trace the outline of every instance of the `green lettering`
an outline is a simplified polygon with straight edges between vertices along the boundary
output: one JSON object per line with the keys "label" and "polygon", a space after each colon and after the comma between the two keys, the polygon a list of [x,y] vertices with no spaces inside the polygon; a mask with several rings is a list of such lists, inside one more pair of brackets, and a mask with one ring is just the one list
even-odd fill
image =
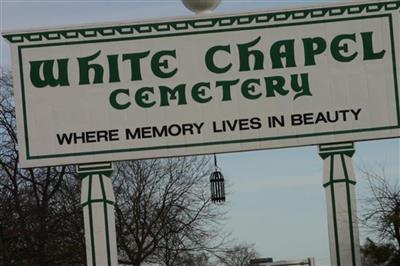
{"label": "green lettering", "polygon": [[294,100],[299,97],[302,96],[306,96],[306,95],[310,96],[312,95],[310,91],[309,81],[308,74],[306,73],[301,73],[300,76],[301,81],[300,83],[298,79],[299,75],[297,74],[291,75],[291,86],[294,92],[295,90],[296,94],[294,97]]}
{"label": "green lettering", "polygon": [[307,66],[316,65],[315,58],[315,56],[320,54],[324,52],[326,49],[326,42],[323,38],[319,37],[314,37],[316,38],[304,38],[303,41],[304,50],[305,58],[305,66]]}
{"label": "green lettering", "polygon": [[240,67],[239,71],[247,71],[251,70],[250,65],[250,57],[251,55],[254,59],[254,66],[252,70],[259,70],[263,69],[264,63],[264,56],[262,52],[258,50],[250,50],[250,48],[254,46],[260,41],[261,37],[259,37],[253,41],[246,43],[237,45],[238,47],[239,53]]}
{"label": "green lettering", "polygon": [[91,84],[89,78],[89,71],[92,70],[94,71],[94,75],[93,84],[103,83],[103,75],[104,71],[103,67],[99,64],[89,64],[89,62],[95,59],[100,55],[101,51],[99,49],[99,51],[92,55],[91,56],[78,58],[79,68],[80,78],[79,85],[86,85]]}
{"label": "green lettering", "polygon": [[110,83],[115,82],[120,82],[119,70],[118,65],[118,55],[109,55],[107,56],[109,68],[109,81]]}
{"label": "green lettering", "polygon": [[271,77],[267,77],[265,78],[266,86],[266,97],[276,97],[275,92],[283,96],[288,94],[290,92],[289,91],[284,89],[285,81],[284,77],[280,76],[273,76]]}
{"label": "green lettering", "polygon": [[154,94],[154,88],[152,87],[145,87],[138,89],[135,94],[135,100],[138,106],[142,107],[143,108],[149,108],[155,105],[155,101],[150,101],[149,96],[150,94]]}
{"label": "green lettering", "polygon": [[[56,79],[53,72],[54,64],[54,60],[32,61],[30,63],[30,79],[33,85],[38,88],[42,88],[48,86],[52,87],[61,86],[69,86],[68,73],[68,58],[65,59],[57,59],[58,72],[58,76]],[[42,64],[43,66],[43,79],[41,78],[40,71]]]}
{"label": "green lettering", "polygon": [[114,90],[110,95],[109,100],[112,107],[118,110],[122,110],[127,108],[132,104],[128,101],[124,104],[119,103],[117,100],[117,98],[119,94],[123,94],[129,96],[129,90],[127,89],[116,89],[118,90]]}
{"label": "green lettering", "polygon": [[203,82],[195,84],[192,88],[192,97],[196,102],[200,103],[204,103],[209,102],[212,98],[211,96],[207,97],[206,96],[206,89],[210,90],[210,83],[204,82]]}
{"label": "green lettering", "polygon": [[349,62],[355,59],[358,54],[358,52],[354,52],[353,54],[347,56],[342,53],[342,52],[347,53],[349,53],[349,48],[348,43],[345,43],[341,44],[342,41],[349,40],[356,42],[356,35],[354,34],[342,34],[344,35],[339,35],[335,37],[332,41],[331,46],[331,51],[332,55],[335,59],[336,60],[340,62]]}
{"label": "green lettering", "polygon": [[380,59],[384,57],[386,51],[384,50],[383,50],[379,52],[375,52],[373,46],[373,37],[372,39],[373,32],[365,32],[361,34],[363,42],[364,60],[373,60]]}
{"label": "green lettering", "polygon": [[[283,40],[275,42],[271,47],[270,51],[270,55],[272,63],[272,68],[274,69],[281,68],[296,67],[295,59],[294,44],[295,40],[293,39],[291,40]],[[286,64],[284,67],[282,60],[283,59],[285,59]],[[283,47],[283,52],[282,50]]]}
{"label": "green lettering", "polygon": [[231,87],[239,83],[240,80],[238,79],[235,80],[219,81],[216,82],[216,87],[222,87],[222,101],[230,101],[232,100],[231,95]]}
{"label": "green lettering", "polygon": [[142,59],[148,56],[150,52],[148,51],[144,52],[138,53],[125,54],[123,55],[122,60],[124,61],[128,60],[130,62],[131,70],[131,81],[133,81],[142,80],[141,69],[141,65],[140,63],[141,59]]}
{"label": "green lettering", "polygon": [[172,57],[176,59],[176,50],[173,50],[169,51],[161,51],[156,53],[152,58],[151,63],[151,67],[153,72],[157,77],[162,78],[169,78],[173,76],[177,73],[177,68],[176,68],[169,72],[163,71],[162,68],[164,69],[168,69],[169,67],[168,60],[162,60],[163,55],[164,56],[168,56]]}
{"label": "green lettering", "polygon": [[186,86],[185,84],[181,84],[172,89],[166,86],[159,86],[161,100],[160,101],[160,106],[169,106],[170,104],[170,100],[176,100],[178,101],[177,105],[182,105],[187,103],[186,99],[185,90]]}
{"label": "green lettering", "polygon": [[245,98],[252,100],[259,99],[257,98],[261,97],[262,93],[255,93],[255,85],[260,85],[260,80],[258,79],[248,79],[243,82],[241,88],[242,93]]}
{"label": "green lettering", "polygon": [[207,52],[205,58],[205,62],[208,69],[210,71],[217,74],[225,73],[230,70],[231,66],[232,68],[232,63],[230,63],[224,67],[219,67],[215,65],[214,56],[216,52],[220,51],[224,51],[230,54],[230,47],[229,45],[221,46],[215,46],[210,48]]}

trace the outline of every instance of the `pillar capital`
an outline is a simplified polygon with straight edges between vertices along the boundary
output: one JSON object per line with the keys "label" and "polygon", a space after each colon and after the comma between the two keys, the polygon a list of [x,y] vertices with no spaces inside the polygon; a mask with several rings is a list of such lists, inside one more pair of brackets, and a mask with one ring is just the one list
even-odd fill
{"label": "pillar capital", "polygon": [[339,143],[323,144],[319,145],[319,153],[320,157],[324,160],[328,157],[337,154],[343,154],[349,156],[347,157],[351,157],[353,156],[355,152],[354,143],[352,142],[342,142],[344,143]]}
{"label": "pillar capital", "polygon": [[79,164],[77,167],[77,171],[79,178],[83,179],[89,176],[94,174],[103,175],[109,177],[111,177],[113,170],[113,166],[111,162],[105,162],[103,163],[93,163]]}
{"label": "pillar capital", "polygon": [[329,234],[331,255],[331,265],[336,266],[357,266],[361,265],[358,227],[356,216],[356,204],[355,187],[356,181],[352,161],[352,157],[355,152],[354,142],[348,142],[346,143],[336,143],[319,145],[319,156],[323,159],[324,167],[324,171],[323,186],[325,190],[327,205]]}
{"label": "pillar capital", "polygon": [[87,265],[94,266],[112,266],[117,265],[117,249],[114,210],[115,197],[114,196],[111,178],[113,167],[111,162],[106,162],[102,163],[96,163],[82,164],[77,166],[78,175],[81,179],[81,205],[83,210],[85,230],[86,253],[87,257]]}

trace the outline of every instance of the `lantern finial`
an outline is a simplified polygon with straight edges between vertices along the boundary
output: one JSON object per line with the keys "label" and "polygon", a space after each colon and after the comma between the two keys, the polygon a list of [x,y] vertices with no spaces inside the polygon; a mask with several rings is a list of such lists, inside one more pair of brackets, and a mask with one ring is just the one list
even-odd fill
{"label": "lantern finial", "polygon": [[210,178],[211,197],[211,201],[215,203],[215,202],[220,203],[225,202],[225,194],[224,179],[222,174],[219,170],[219,168],[217,164],[217,161],[216,154],[214,154],[214,163],[215,171],[211,173]]}
{"label": "lantern finial", "polygon": [[185,7],[194,12],[197,14],[205,14],[210,13],[220,4],[221,0],[181,0],[185,6]]}

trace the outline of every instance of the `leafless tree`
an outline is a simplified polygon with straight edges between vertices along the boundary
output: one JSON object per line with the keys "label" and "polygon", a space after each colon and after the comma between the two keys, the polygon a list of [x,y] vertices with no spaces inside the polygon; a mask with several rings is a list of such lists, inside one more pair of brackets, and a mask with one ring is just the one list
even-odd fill
{"label": "leafless tree", "polygon": [[178,266],[213,266],[217,265],[215,261],[211,259],[211,254],[206,252],[186,253],[187,252],[180,254],[178,259],[176,260],[175,265]]}
{"label": "leafless tree", "polygon": [[[116,220],[120,261],[128,264],[139,265],[144,262],[151,262],[160,265],[187,265],[188,261],[196,261],[201,265],[208,260],[207,254],[218,251],[225,239],[219,224],[224,218],[224,210],[210,203],[208,177],[210,173],[209,158],[204,156],[156,160],[117,162],[115,174],[113,178],[116,198]],[[1,89],[0,94],[0,265],[82,265],[86,262],[82,211],[79,203],[80,189],[80,182],[73,167],[66,166],[24,169],[19,168],[18,147],[16,132],[15,108],[11,74],[2,70],[0,80]]]}
{"label": "leafless tree", "polygon": [[82,264],[84,255],[84,247],[79,197],[78,186],[72,169],[68,167],[54,167],[23,169],[19,168],[18,147],[16,132],[16,125],[11,73],[2,69],[0,79],[0,210],[0,264],[7,265],[63,265],[67,263],[71,265]]}
{"label": "leafless tree", "polygon": [[239,244],[227,250],[220,255],[218,257],[220,263],[224,266],[249,266],[251,260],[257,258],[257,253],[254,247],[254,245],[244,244]]}
{"label": "leafless tree", "polygon": [[375,243],[372,239],[367,238],[365,243],[361,248],[362,253],[362,257],[361,264],[364,266],[398,266],[400,263],[400,255],[397,251],[395,246],[390,243],[383,243],[385,244]]}
{"label": "leafless tree", "polygon": [[366,230],[372,236],[377,238],[377,244],[369,238],[363,248],[364,255],[369,257],[370,260],[381,260],[382,254],[391,253],[391,256],[384,255],[387,259],[384,265],[399,265],[400,261],[400,188],[399,179],[391,179],[386,176],[385,170],[383,167],[380,174],[372,170],[361,169],[362,174],[368,182],[369,192],[366,197],[362,199],[360,223]]}
{"label": "leafless tree", "polygon": [[363,174],[367,181],[369,186],[369,196],[363,199],[363,207],[361,219],[362,224],[374,234],[376,234],[379,239],[383,241],[394,242],[400,251],[400,188],[399,179],[391,180],[387,178],[383,168],[380,174],[370,170],[369,171],[363,170]]}
{"label": "leafless tree", "polygon": [[117,200],[116,208],[118,240],[121,256],[126,258],[133,265],[139,265],[144,262],[152,262],[167,266],[176,265],[182,254],[189,254],[190,252],[211,251],[218,249],[223,241],[224,237],[218,225],[224,215],[222,209],[210,203],[208,177],[210,172],[209,163],[209,157],[185,157],[157,160],[135,161],[123,162],[118,165],[114,182]]}

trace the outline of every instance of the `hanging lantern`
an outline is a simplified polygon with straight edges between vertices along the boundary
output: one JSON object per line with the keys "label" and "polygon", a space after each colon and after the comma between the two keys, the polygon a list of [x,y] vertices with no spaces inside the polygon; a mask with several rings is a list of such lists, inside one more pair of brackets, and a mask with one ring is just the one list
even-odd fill
{"label": "hanging lantern", "polygon": [[222,174],[219,170],[217,163],[216,155],[214,153],[214,163],[215,171],[211,173],[210,178],[211,198],[212,202],[219,202],[217,203],[225,202],[225,194],[224,179]]}

